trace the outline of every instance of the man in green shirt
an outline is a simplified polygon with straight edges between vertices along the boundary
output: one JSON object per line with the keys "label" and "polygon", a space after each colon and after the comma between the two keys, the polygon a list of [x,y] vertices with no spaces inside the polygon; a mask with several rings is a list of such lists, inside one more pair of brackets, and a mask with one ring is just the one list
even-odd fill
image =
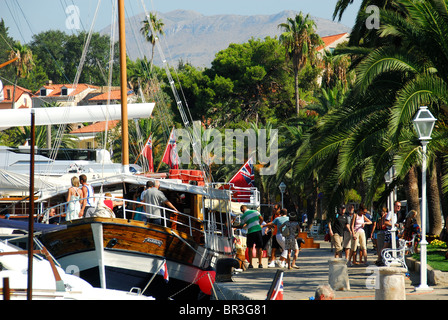
{"label": "man in green shirt", "polygon": [[263,245],[261,224],[263,223],[263,219],[261,215],[258,211],[254,210],[248,210],[246,205],[241,206],[241,211],[243,214],[241,217],[241,227],[247,226],[247,243],[249,262],[249,268],[253,268],[252,262],[253,256],[252,249],[255,243],[255,245],[259,262],[259,268],[263,268],[262,263],[262,247]]}

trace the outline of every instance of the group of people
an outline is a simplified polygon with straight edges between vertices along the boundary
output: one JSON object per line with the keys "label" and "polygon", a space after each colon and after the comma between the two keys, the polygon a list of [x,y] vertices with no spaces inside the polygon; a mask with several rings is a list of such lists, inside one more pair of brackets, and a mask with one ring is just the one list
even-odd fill
{"label": "group of people", "polygon": [[[349,266],[363,263],[367,265],[367,240],[371,238],[377,253],[377,259],[376,264],[381,266],[382,262],[381,252],[385,248],[391,247],[392,239],[392,232],[393,224],[398,227],[398,218],[401,208],[401,201],[394,201],[394,209],[390,211],[385,207],[378,211],[374,211],[372,215],[367,218],[368,210],[362,203],[355,214],[353,204],[347,213],[345,205],[341,205],[336,215],[333,217],[328,225],[328,233],[331,237],[332,245],[335,250],[335,257],[343,258],[343,253]],[[418,236],[420,231],[416,218],[416,210],[411,210],[406,217],[404,231],[401,235],[405,240],[411,240],[414,236]],[[359,247],[359,262],[357,259],[358,245]],[[372,226],[368,230],[366,226]]]}
{"label": "group of people", "polygon": [[[259,263],[258,267],[263,269],[262,260],[262,251],[266,246],[267,242],[272,239],[270,260],[269,258],[268,267],[286,267],[289,269],[300,268],[295,264],[300,250],[298,242],[299,240],[300,225],[297,213],[288,213],[286,209],[280,209],[280,205],[275,205],[272,217],[270,222],[266,223],[260,213],[256,210],[249,210],[244,204],[241,208],[242,215],[239,228],[247,228],[247,241],[249,268],[253,268],[252,260],[254,259],[252,249],[254,245]],[[278,248],[282,251],[278,262],[276,259],[276,251]],[[265,234],[263,237],[263,230]]]}
{"label": "group of people", "polygon": [[346,205],[341,205],[338,212],[329,224],[329,228],[328,232],[331,238],[332,243],[335,249],[335,257],[342,258],[343,251],[349,266],[353,264],[358,264],[356,259],[357,247],[360,246],[360,262],[364,259],[364,263],[367,264],[367,242],[366,233],[364,227],[373,223],[371,220],[365,216],[367,212],[367,208],[362,204],[361,204],[356,214],[354,211],[354,207],[350,207],[350,211],[346,212]]}
{"label": "group of people", "polygon": [[[68,190],[66,198],[68,205],[67,207],[66,220],[69,221],[85,217],[91,217],[96,216],[95,212],[97,209],[94,199],[94,191],[91,185],[87,183],[87,176],[83,174],[78,177],[74,176],[71,180],[71,186]],[[150,205],[135,205],[132,219],[145,221],[161,225],[162,223],[162,211],[159,206],[165,205],[176,212],[179,212],[176,208],[166,197],[163,192],[159,190],[160,182],[156,180],[149,180],[146,184],[146,188],[139,191],[136,200],[149,204]],[[109,193],[105,193],[106,197],[103,202],[105,207],[111,210],[116,206],[123,205],[123,201],[116,201],[110,198],[113,196]]]}

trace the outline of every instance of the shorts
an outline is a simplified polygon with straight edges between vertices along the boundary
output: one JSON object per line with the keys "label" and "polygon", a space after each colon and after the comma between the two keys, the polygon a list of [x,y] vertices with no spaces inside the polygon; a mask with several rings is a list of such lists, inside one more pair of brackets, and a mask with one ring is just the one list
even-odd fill
{"label": "shorts", "polygon": [[366,239],[365,232],[362,228],[355,233],[356,239],[357,240],[353,239],[352,242],[352,244],[351,249],[353,253],[357,247],[359,241],[360,250],[366,250]]}
{"label": "shorts", "polygon": [[333,246],[334,245],[336,253],[342,252],[343,248],[342,244],[343,242],[343,237],[340,235],[336,233],[335,232],[331,238]]}
{"label": "shorts", "polygon": [[286,241],[285,237],[280,233],[277,233],[276,238],[276,239],[282,250],[281,257],[285,258],[286,259],[288,255],[288,250],[286,249],[286,245],[285,241]]}
{"label": "shorts", "polygon": [[276,238],[276,236],[272,236],[272,241],[271,248],[280,249],[280,246]]}
{"label": "shorts", "polygon": [[343,245],[342,245],[344,249],[350,249],[352,245],[352,237],[349,231],[344,231],[343,241]]}
{"label": "shorts", "polygon": [[259,231],[258,231],[247,234],[247,246],[248,248],[252,248],[255,243],[255,248],[262,248],[263,246],[263,241],[262,234],[261,230]]}

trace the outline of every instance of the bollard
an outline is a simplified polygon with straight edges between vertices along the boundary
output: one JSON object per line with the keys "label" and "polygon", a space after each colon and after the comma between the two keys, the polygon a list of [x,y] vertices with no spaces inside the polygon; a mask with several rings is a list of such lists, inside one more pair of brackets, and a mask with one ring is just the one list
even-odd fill
{"label": "bollard", "polygon": [[328,260],[329,264],[329,283],[333,290],[338,291],[350,290],[350,286],[347,267],[347,260],[340,258],[333,258]]}
{"label": "bollard", "polygon": [[405,285],[405,277],[406,269],[399,267],[379,267],[379,279],[376,280],[380,282],[378,283],[375,292],[375,300],[406,300]]}

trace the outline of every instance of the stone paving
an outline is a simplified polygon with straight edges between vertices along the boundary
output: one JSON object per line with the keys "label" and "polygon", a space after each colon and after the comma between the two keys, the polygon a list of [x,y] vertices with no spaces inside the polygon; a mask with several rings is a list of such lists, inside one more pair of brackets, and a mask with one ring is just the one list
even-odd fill
{"label": "stone paving", "polygon": [[[302,249],[296,263],[301,269],[283,269],[284,300],[308,300],[314,296],[315,289],[322,284],[329,284],[329,265],[328,260],[334,257],[328,242],[319,241],[320,249]],[[249,269],[234,275],[231,282],[216,283],[216,292],[219,300],[265,300],[268,292],[278,268],[267,268],[267,259],[263,258],[264,269],[257,269],[258,261],[254,260],[255,269]],[[368,265],[359,265],[348,268],[348,272],[350,284],[350,290],[340,291],[335,291],[335,300],[375,300],[375,289],[371,281],[374,276],[376,255],[369,244],[368,257]],[[431,291],[415,292],[415,287],[419,285],[419,274],[411,271],[405,281],[406,300],[448,300],[448,284],[430,285]]]}

